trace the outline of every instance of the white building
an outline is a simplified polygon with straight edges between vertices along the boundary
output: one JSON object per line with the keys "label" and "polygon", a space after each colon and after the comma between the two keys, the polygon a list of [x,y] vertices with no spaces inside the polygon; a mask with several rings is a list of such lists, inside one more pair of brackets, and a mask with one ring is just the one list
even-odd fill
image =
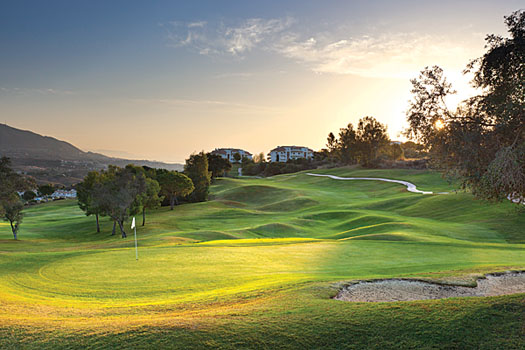
{"label": "white building", "polygon": [[304,158],[309,159],[313,159],[314,153],[312,149],[306,147],[298,146],[279,146],[270,151],[269,156],[271,162],[286,162],[291,159],[293,160],[298,159]]}
{"label": "white building", "polygon": [[234,157],[235,154],[239,154],[241,158],[239,159],[245,158],[252,159],[252,155],[251,153],[241,149],[229,148],[217,148],[210,153],[218,155],[225,159],[227,159],[232,163],[240,163],[240,161],[236,161]]}
{"label": "white building", "polygon": [[[58,189],[52,194],[48,196],[38,196],[38,195],[34,198],[33,199],[34,201],[39,202],[58,199],[62,198],[63,199],[67,199],[76,198],[77,196],[77,192],[75,189],[67,190],[62,189]],[[39,193],[37,189],[30,190],[36,194]],[[18,192],[18,193],[21,197],[24,193],[25,192]]]}
{"label": "white building", "polygon": [[56,190],[50,197],[54,199],[63,198],[76,198],[77,196],[77,191],[74,189],[70,189],[72,190]]}

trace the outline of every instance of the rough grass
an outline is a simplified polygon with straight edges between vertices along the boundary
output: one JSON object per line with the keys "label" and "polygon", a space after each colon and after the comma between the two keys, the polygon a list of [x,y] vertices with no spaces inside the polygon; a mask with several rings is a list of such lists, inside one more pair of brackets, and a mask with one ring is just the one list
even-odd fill
{"label": "rough grass", "polygon": [[[213,201],[176,207],[174,211],[164,208],[148,213],[146,227],[138,227],[139,261],[134,258],[133,240],[110,236],[111,224],[103,218],[101,234],[95,233],[94,218],[84,216],[73,201],[61,201],[28,208],[18,241],[12,241],[8,225],[0,225],[0,348],[83,348],[156,348],[359,349],[519,349],[525,347],[525,295],[379,304],[347,303],[330,299],[343,282],[358,279],[408,277],[469,283],[473,276],[488,272],[525,268],[525,218],[508,203],[493,205],[474,200],[468,193],[428,196],[409,193],[400,185],[370,181],[339,181],[297,173],[266,179],[220,179],[212,187]],[[448,191],[454,188],[435,173],[413,170],[330,169],[318,171],[343,176],[385,177],[411,181],[423,190]]]}

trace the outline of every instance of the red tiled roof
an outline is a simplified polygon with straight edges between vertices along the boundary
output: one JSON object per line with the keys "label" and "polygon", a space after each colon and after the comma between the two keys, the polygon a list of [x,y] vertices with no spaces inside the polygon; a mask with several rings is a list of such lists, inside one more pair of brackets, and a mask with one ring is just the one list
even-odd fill
{"label": "red tiled roof", "polygon": [[311,149],[303,146],[278,146],[270,151],[270,153],[275,151],[276,152],[286,152],[286,148],[290,148],[291,150],[289,151],[295,152],[299,151],[300,152],[305,152],[301,149],[304,148],[305,148],[310,152],[315,152]]}
{"label": "red tiled roof", "polygon": [[217,154],[227,154],[226,151],[229,150],[232,154],[237,153],[239,153],[243,152],[247,155],[253,155],[249,152],[241,149],[231,148],[218,148],[213,151],[210,153]]}

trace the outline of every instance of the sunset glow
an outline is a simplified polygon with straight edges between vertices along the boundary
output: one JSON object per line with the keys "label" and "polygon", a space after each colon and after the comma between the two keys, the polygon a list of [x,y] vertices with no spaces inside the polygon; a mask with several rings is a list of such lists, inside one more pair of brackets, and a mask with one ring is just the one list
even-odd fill
{"label": "sunset glow", "polygon": [[523,89],[525,46],[525,0],[395,0],[174,1],[170,0],[2,0],[0,10],[0,349],[218,349],[328,349],[524,349],[525,279],[525,129]]}
{"label": "sunset glow", "polygon": [[406,1],[396,2],[336,1],[325,3],[296,1],[249,3],[234,1],[223,4],[214,1],[182,4],[178,2],[89,2],[82,3],[34,2],[31,7],[13,2],[1,4],[0,107],[3,123],[61,139],[87,150],[120,156],[182,162],[191,152],[222,147],[239,147],[256,154],[282,144],[299,144],[318,150],[325,146],[327,134],[369,115],[386,124],[391,140],[402,139],[400,132],[406,127],[405,114],[410,96],[410,79],[426,66],[441,65],[462,99],[469,94],[468,78],[461,73],[467,63],[483,53],[485,33],[505,33],[502,17],[523,4],[519,1],[476,2],[477,11],[471,11],[472,2],[425,3]]}

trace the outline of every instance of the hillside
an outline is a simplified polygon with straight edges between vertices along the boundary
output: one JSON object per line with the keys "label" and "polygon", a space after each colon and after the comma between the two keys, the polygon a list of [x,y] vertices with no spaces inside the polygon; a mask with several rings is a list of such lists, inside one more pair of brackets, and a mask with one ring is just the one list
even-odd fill
{"label": "hillside", "polygon": [[[179,205],[172,211],[165,207],[148,211],[146,225],[137,227],[139,260],[135,260],[134,240],[111,236],[112,222],[106,217],[101,219],[102,233],[95,233],[95,217],[86,217],[74,201],[61,201],[29,207],[16,243],[7,224],[0,224],[0,348],[27,349],[121,349],[125,348],[224,349],[523,349],[524,294],[384,303],[353,303],[330,299],[352,281],[393,278],[411,278],[472,285],[476,277],[492,271],[522,270],[525,266],[525,217],[508,202],[492,204],[475,200],[470,193],[459,192],[447,195],[426,195],[408,192],[404,185],[375,181],[343,181],[297,173],[265,178],[220,179],[211,187],[210,202]],[[437,173],[418,170],[374,170],[341,168],[320,170],[315,173],[351,177],[380,177],[412,182],[423,191],[444,192],[454,188]]]}
{"label": "hillside", "polygon": [[5,155],[15,158],[53,159],[62,160],[94,160],[98,156],[98,159],[104,159],[103,155],[94,155],[87,153],[68,143],[48,136],[43,136],[30,131],[17,129],[4,124],[0,124],[0,152]]}
{"label": "hillside", "polygon": [[137,160],[109,157],[99,153],[87,152],[81,150],[70,143],[48,136],[43,136],[31,131],[18,129],[4,124],[0,124],[0,156],[6,156],[10,157],[16,170],[21,171],[36,178],[37,182],[51,182],[67,186],[78,182],[88,171],[101,169],[110,164],[121,166],[131,163],[138,165],[144,165],[157,168],[163,168],[171,170],[182,170],[183,165],[144,160]]}

